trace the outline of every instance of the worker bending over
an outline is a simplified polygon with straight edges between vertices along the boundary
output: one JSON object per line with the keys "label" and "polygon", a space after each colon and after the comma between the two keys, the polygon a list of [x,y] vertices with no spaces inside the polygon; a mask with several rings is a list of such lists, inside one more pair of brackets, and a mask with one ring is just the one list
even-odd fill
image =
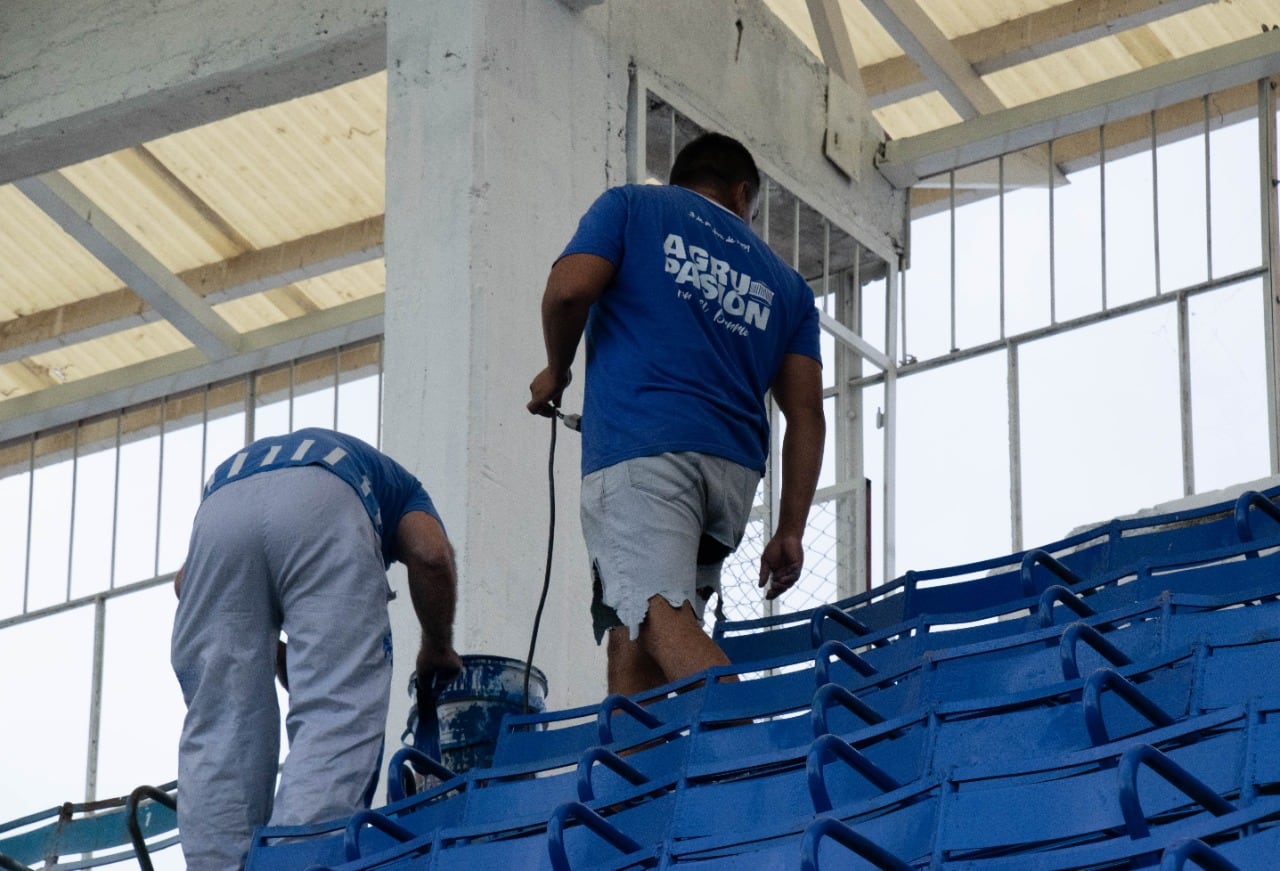
{"label": "worker bending over", "polygon": [[[343,818],[370,804],[377,779],[388,708],[392,659],[386,568],[397,559],[407,565],[410,596],[422,630],[416,665],[420,683],[442,685],[462,668],[451,638],[457,588],[453,552],[436,509],[422,484],[401,465],[359,439],[330,430],[306,429],[254,442],[221,463],[208,481],[193,526],[187,559],[174,584],[179,594],[170,655],[187,707],[179,748],[178,823],[187,866],[194,871],[242,869],[254,830],[260,825],[298,825]],[[288,754],[276,788],[279,753],[279,711],[273,680],[280,631],[287,635]]]}

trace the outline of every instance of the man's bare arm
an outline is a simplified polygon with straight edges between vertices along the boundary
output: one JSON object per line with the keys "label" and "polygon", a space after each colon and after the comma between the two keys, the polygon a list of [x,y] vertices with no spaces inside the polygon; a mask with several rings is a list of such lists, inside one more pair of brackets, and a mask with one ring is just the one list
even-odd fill
{"label": "man's bare arm", "polygon": [[782,488],[777,525],[773,536],[765,548],[761,560],[759,586],[766,587],[766,598],[774,599],[798,580],[803,563],[802,537],[821,468],[825,442],[825,416],[822,403],[821,363],[813,358],[798,354],[786,354],[772,385],[773,397],[786,420],[786,428],[782,448]]}
{"label": "man's bare arm", "polygon": [[416,661],[417,674],[421,687],[442,686],[458,674],[463,664],[453,645],[453,626],[456,607],[456,573],[453,549],[438,521],[426,512],[414,511],[401,517],[397,531],[398,556],[407,567],[410,597],[422,631],[421,642]]}
{"label": "man's bare arm", "polygon": [[530,386],[531,398],[526,408],[533,414],[553,416],[571,376],[570,369],[585,327],[590,309],[612,280],[616,270],[610,261],[592,254],[570,254],[557,261],[549,275],[541,306],[541,317],[548,364],[534,379]]}

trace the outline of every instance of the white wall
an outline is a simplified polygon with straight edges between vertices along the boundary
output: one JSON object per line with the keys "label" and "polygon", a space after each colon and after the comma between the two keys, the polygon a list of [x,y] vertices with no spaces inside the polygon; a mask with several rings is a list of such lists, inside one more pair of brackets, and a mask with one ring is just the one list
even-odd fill
{"label": "white wall", "polygon": [[[576,25],[571,11],[553,0],[426,4],[413,0],[393,0],[389,6],[386,381],[384,442],[389,452],[412,465],[434,495],[459,555],[460,594],[455,643],[460,652],[525,658],[543,574],[548,523],[547,486],[548,422],[525,412],[529,381],[543,362],[538,306],[546,272],[586,204],[612,180],[605,167],[618,166],[622,154],[595,110],[614,101],[599,43]],[[574,433],[562,433],[557,458],[558,515],[554,577],[535,662],[549,677],[553,707],[597,699],[603,689],[603,658],[595,649],[586,619],[585,562],[577,520],[578,450]],[[401,641],[390,731],[404,724],[401,692],[412,666]],[[405,607],[394,617],[398,638],[413,637],[412,613]]]}

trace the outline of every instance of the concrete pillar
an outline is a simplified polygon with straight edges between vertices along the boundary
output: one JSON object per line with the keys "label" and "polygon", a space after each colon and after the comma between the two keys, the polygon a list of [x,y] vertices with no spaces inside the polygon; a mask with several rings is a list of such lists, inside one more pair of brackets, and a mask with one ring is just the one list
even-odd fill
{"label": "concrete pillar", "polygon": [[[623,166],[621,137],[615,135],[625,108],[626,80],[609,79],[600,39],[579,26],[578,14],[555,0],[481,0],[465,3],[388,2],[388,139],[386,225],[386,362],[383,441],[387,451],[419,475],[436,501],[456,550],[461,576],[455,642],[459,651],[525,658],[543,576],[548,532],[547,473],[549,422],[527,414],[528,383],[544,361],[538,310],[547,271],[585,208]],[[579,449],[576,434],[561,429],[556,459],[558,507],[553,578],[534,663],[550,677],[549,705],[558,708],[595,701],[604,692],[604,656],[592,640],[587,612],[590,587],[578,520]],[[397,746],[409,703],[405,692],[417,641],[416,625],[402,579],[392,578],[402,595],[392,610],[397,652],[387,751]],[[581,399],[580,388],[572,388],[565,404]]]}

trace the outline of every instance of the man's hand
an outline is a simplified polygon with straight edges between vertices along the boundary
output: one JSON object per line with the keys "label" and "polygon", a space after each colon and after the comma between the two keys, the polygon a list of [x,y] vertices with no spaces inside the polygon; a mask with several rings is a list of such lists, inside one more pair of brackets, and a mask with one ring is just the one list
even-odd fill
{"label": "man's hand", "polygon": [[419,651],[416,662],[416,676],[420,702],[425,695],[435,695],[459,674],[463,665],[461,658],[452,647],[441,649],[424,646]]}
{"label": "man's hand", "polygon": [[790,588],[799,578],[804,559],[802,542],[800,535],[785,535],[780,533],[773,536],[762,553],[758,587],[766,588],[766,599],[772,600]]}
{"label": "man's hand", "polygon": [[559,372],[548,366],[538,373],[530,385],[531,399],[527,405],[527,409],[530,413],[552,418],[560,404],[562,395],[572,378],[571,371]]}

